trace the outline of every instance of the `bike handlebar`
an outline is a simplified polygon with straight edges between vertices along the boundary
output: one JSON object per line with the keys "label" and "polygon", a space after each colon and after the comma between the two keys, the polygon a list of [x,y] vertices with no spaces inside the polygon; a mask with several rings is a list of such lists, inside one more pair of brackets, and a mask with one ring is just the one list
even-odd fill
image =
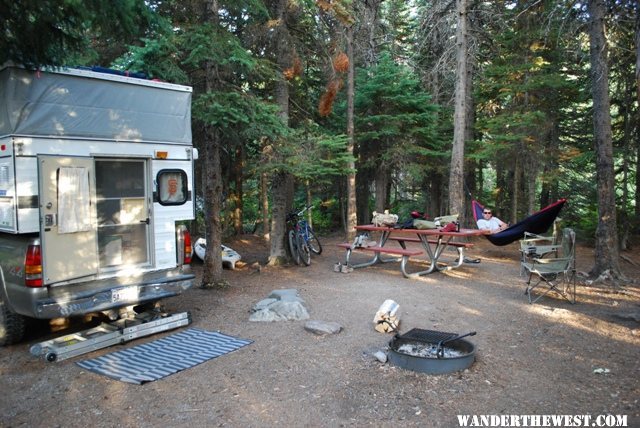
{"label": "bike handlebar", "polygon": [[306,211],[314,207],[313,205],[309,205],[302,209],[301,211],[297,212],[294,211],[288,214],[287,217],[295,216],[299,217],[303,215]]}
{"label": "bike handlebar", "polygon": [[313,205],[310,205],[304,208],[299,212],[298,211],[297,215],[300,216],[306,211],[311,209],[312,207],[313,209]]}

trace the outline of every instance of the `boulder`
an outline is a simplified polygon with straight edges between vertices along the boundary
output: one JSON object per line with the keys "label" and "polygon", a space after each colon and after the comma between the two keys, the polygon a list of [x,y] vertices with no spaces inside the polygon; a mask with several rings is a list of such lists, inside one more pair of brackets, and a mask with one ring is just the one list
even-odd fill
{"label": "boulder", "polygon": [[317,335],[337,334],[340,333],[343,328],[340,324],[336,322],[316,320],[310,320],[305,323],[304,329]]}

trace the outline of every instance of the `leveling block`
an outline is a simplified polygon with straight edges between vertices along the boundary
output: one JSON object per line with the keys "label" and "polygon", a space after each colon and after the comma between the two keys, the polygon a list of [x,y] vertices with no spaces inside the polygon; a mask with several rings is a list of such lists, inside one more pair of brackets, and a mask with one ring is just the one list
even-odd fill
{"label": "leveling block", "polygon": [[80,332],[67,335],[33,345],[30,349],[32,355],[45,358],[48,362],[60,361],[117,344],[125,343],[134,339],[188,325],[191,321],[188,311],[171,315],[167,314],[160,314],[151,311],[138,314],[131,318],[125,318],[109,323],[104,323],[94,328]]}

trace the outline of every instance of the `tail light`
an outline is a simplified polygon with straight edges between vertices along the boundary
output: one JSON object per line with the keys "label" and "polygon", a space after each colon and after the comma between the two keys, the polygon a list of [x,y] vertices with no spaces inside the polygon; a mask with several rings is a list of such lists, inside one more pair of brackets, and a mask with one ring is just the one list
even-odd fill
{"label": "tail light", "polygon": [[183,263],[186,264],[190,264],[191,262],[193,248],[192,250],[191,237],[190,232],[186,229],[185,228],[184,235],[184,256]]}
{"label": "tail light", "polygon": [[25,258],[24,268],[25,272],[25,285],[28,287],[43,287],[42,265],[41,248],[39,244],[32,244],[28,246]]}
{"label": "tail light", "polygon": [[191,236],[188,230],[185,225],[180,225],[177,229],[177,235],[178,261],[184,264],[191,264],[192,254]]}

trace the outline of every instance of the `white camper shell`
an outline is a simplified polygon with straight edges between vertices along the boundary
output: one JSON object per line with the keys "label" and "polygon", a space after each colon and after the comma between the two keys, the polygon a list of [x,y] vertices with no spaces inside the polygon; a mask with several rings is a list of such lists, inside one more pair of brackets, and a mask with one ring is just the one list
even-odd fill
{"label": "white camper shell", "polygon": [[194,163],[197,153],[192,147],[191,124],[191,87],[78,69],[41,72],[8,66],[0,69],[0,257],[2,271],[0,289],[0,335],[7,318],[17,315],[38,318],[65,317],[147,302],[178,294],[192,285],[194,276],[189,270],[191,247],[188,231],[179,223],[194,219]]}

